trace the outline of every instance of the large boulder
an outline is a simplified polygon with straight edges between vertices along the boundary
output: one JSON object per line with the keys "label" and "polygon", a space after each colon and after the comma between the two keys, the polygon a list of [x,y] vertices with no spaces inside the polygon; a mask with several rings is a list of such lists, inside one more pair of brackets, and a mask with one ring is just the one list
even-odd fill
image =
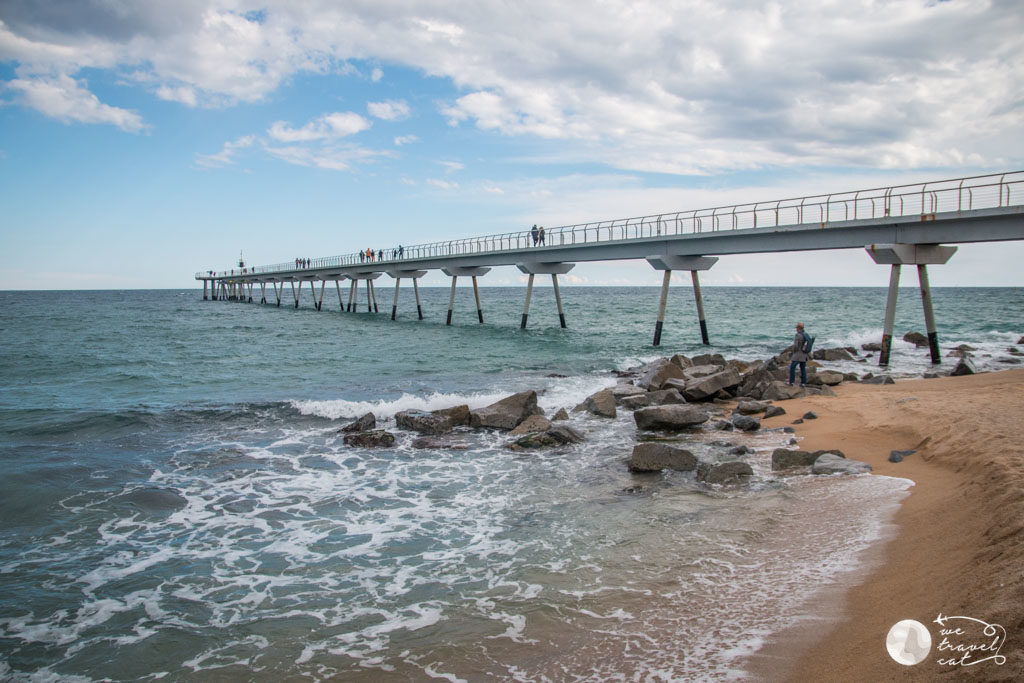
{"label": "large boulder", "polygon": [[742,378],[737,370],[733,368],[728,368],[720,372],[695,380],[687,384],[682,394],[687,401],[699,401],[713,398],[720,390],[733,388],[740,384]]}
{"label": "large boulder", "polygon": [[350,433],[366,431],[374,429],[376,425],[376,419],[373,413],[369,412],[349,423],[340,429],[340,432],[346,433]]}
{"label": "large boulder", "polygon": [[643,395],[628,396],[621,399],[620,403],[625,409],[634,410],[651,405],[651,400],[649,395],[646,391]]}
{"label": "large boulder", "polygon": [[684,378],[683,370],[677,365],[664,358],[645,367],[642,373],[635,382],[635,384],[648,390],[660,390],[665,380],[675,378]]}
{"label": "large boulder", "polygon": [[691,366],[683,371],[683,378],[688,382],[695,379],[702,378],[718,373],[722,371],[722,367],[714,364],[702,364]]}
{"label": "large boulder", "polygon": [[977,370],[972,360],[967,357],[962,357],[950,374],[952,376],[960,376],[976,374]]}
{"label": "large boulder", "polygon": [[736,412],[745,415],[752,415],[765,412],[770,405],[770,403],[763,401],[740,400],[736,408]]}
{"label": "large boulder", "polygon": [[394,415],[398,428],[411,430],[425,435],[438,435],[452,431],[452,424],[448,417],[420,410],[413,409],[398,412]]}
{"label": "large boulder", "polygon": [[345,445],[366,448],[389,447],[394,446],[395,440],[394,435],[384,430],[371,430],[369,431],[357,432],[346,434],[343,440]]}
{"label": "large boulder", "polygon": [[745,481],[749,477],[753,475],[753,470],[749,464],[740,460],[718,461],[701,461],[698,466],[696,480],[709,484],[725,484]]}
{"label": "large boulder", "polygon": [[684,404],[680,405],[674,405],[652,406],[638,409],[633,414],[638,428],[649,430],[681,430],[704,423],[709,419],[708,413],[699,406]]}
{"label": "large boulder", "polygon": [[617,402],[621,403],[622,400],[628,397],[642,395],[646,393],[647,389],[631,384],[617,384],[609,389]]}
{"label": "large boulder", "polygon": [[460,441],[456,441],[449,437],[425,436],[414,439],[410,446],[415,449],[454,450],[466,450],[470,447],[467,443]]}
{"label": "large boulder", "polygon": [[873,469],[866,463],[841,457],[832,453],[824,453],[817,458],[812,467],[812,473],[817,474],[859,474],[869,472]]}
{"label": "large boulder", "polygon": [[760,421],[748,415],[736,414],[732,416],[730,421],[736,429],[743,431],[755,431],[760,429]]}
{"label": "large boulder", "polygon": [[776,471],[800,467],[807,467],[812,466],[820,454],[798,450],[793,450],[780,448],[773,451],[772,456],[772,470]]}
{"label": "large boulder", "polygon": [[877,385],[894,384],[895,382],[891,376],[887,375],[879,375],[860,380],[862,384],[870,384]]}
{"label": "large boulder", "polygon": [[[682,404],[686,402],[680,392],[674,388],[668,388],[657,391],[647,392],[648,405],[657,405]],[[675,380],[669,380],[674,382]]]}
{"label": "large boulder", "polygon": [[510,435],[518,436],[534,432],[541,432],[546,431],[552,427],[552,421],[541,415],[531,415],[516,427],[510,431]]}
{"label": "large boulder", "polygon": [[676,354],[671,357],[670,362],[676,365],[682,369],[685,369],[693,366],[694,365],[693,361],[689,358],[685,356],[680,354]]}
{"label": "large boulder", "polygon": [[881,344],[877,342],[869,342],[861,345],[861,349],[867,351],[877,352],[881,351]]}
{"label": "large boulder", "polygon": [[589,396],[580,404],[574,408],[574,412],[586,411],[598,416],[612,418],[616,417],[616,399],[611,389],[604,389]]}
{"label": "large boulder", "polygon": [[916,347],[924,347],[928,346],[928,340],[926,336],[918,332],[908,332],[903,337],[903,341],[915,344]]}
{"label": "large boulder", "polygon": [[788,385],[786,382],[775,380],[766,387],[761,397],[764,400],[776,401],[793,399],[805,395],[804,391],[801,387],[794,385]]}
{"label": "large boulder", "polygon": [[771,405],[766,409],[764,414],[764,418],[769,418],[784,415],[787,413],[782,407]]}
{"label": "large boulder", "polygon": [[704,354],[695,356],[691,359],[694,366],[706,365],[725,366],[727,362],[721,354]]}
{"label": "large boulder", "polygon": [[815,350],[812,355],[815,360],[836,361],[850,361],[855,360],[854,356],[847,348],[828,348]]}
{"label": "large boulder", "polygon": [[629,463],[629,469],[633,472],[653,472],[668,469],[683,471],[693,471],[697,466],[698,460],[694,454],[688,450],[662,443],[642,443],[634,446]]}
{"label": "large boulder", "polygon": [[844,382],[844,374],[836,371],[823,370],[813,374],[808,377],[808,384],[834,386]]}
{"label": "large boulder", "polygon": [[512,395],[479,410],[471,411],[470,418],[470,425],[475,428],[492,428],[510,430],[514,428],[531,415],[538,414],[537,395],[535,391],[529,390]]}
{"label": "large boulder", "polygon": [[462,404],[453,407],[431,411],[433,414],[442,416],[447,418],[452,426],[466,425],[470,425],[470,411],[468,405]]}
{"label": "large boulder", "polygon": [[507,445],[510,450],[519,451],[553,447],[582,442],[584,438],[583,434],[577,430],[567,425],[560,424],[542,432],[532,432],[522,436]]}

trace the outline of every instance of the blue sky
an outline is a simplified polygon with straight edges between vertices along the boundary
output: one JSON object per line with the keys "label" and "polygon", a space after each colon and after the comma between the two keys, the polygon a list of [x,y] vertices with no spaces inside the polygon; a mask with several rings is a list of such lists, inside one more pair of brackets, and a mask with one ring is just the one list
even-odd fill
{"label": "blue sky", "polygon": [[[264,2],[188,0],[172,3],[115,3],[108,0],[4,0],[0,13],[0,289],[192,287],[194,271],[230,267],[241,250],[251,265],[522,229],[537,222],[549,226],[1024,168],[1024,15],[1017,2],[844,2],[796,3],[702,2],[513,3],[440,1]],[[726,258],[702,277],[705,284],[887,284],[889,274],[860,251]],[[963,246],[948,265],[930,269],[933,286],[1024,285],[1024,244]],[[644,263],[579,264],[565,284],[659,284],[660,275]],[[525,276],[512,269],[495,269],[481,284],[518,284]],[[431,274],[424,284],[444,284],[443,275]]]}

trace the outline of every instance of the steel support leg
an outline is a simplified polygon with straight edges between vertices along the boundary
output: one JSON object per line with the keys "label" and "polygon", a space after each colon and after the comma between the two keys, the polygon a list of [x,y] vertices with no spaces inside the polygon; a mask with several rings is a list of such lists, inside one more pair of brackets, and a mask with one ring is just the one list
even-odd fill
{"label": "steel support leg", "polygon": [[417,311],[419,320],[423,320],[424,318],[422,310],[418,288],[418,279],[413,277],[413,283],[415,296],[417,307]]}
{"label": "steel support leg", "polygon": [[528,282],[523,312],[521,322],[521,329],[525,329],[527,325],[529,310],[534,282],[535,275],[531,272],[528,276]]}
{"label": "steel support leg", "polygon": [[480,300],[477,276],[472,276],[472,280],[474,293],[478,315],[478,319],[481,324],[484,322]]}
{"label": "steel support leg", "polygon": [[691,273],[692,282],[702,341],[704,345],[710,345],[705,315],[701,290],[699,280],[698,271],[694,270]]}
{"label": "steel support leg", "polygon": [[457,276],[452,276],[452,280],[449,305],[447,315],[446,325],[451,325],[452,319],[453,310]]}
{"label": "steel support leg", "polygon": [[399,295],[400,278],[395,278],[395,290],[392,310],[391,315],[391,319],[393,322],[396,318],[397,306]]}
{"label": "steel support leg", "polygon": [[901,270],[901,264],[892,264],[891,268],[889,288],[887,298],[882,340],[879,359],[879,366],[884,367],[889,365],[894,324]]}
{"label": "steel support leg", "polygon": [[931,358],[931,363],[936,365],[941,363],[941,359],[933,310],[931,294],[927,271],[927,266],[920,263],[917,267],[923,306],[927,335]]}
{"label": "steel support leg", "polygon": [[672,270],[665,270],[664,273],[657,319],[654,336],[653,345],[658,346],[660,345],[668,292],[671,275]]}
{"label": "steel support leg", "polygon": [[559,318],[560,326],[563,329],[567,327],[560,292],[557,274],[551,274],[557,309]]}

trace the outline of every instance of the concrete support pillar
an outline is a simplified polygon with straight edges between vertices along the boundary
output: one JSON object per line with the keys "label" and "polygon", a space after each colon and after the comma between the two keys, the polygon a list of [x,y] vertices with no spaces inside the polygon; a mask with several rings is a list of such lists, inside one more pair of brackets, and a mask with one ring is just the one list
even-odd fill
{"label": "concrete support pillar", "polygon": [[452,279],[449,305],[447,313],[446,325],[451,325],[453,312],[454,301],[456,286],[457,276],[451,275]]}
{"label": "concrete support pillar", "polygon": [[657,270],[664,270],[666,274],[663,281],[658,317],[654,338],[654,346],[660,345],[670,274],[671,270],[687,270],[691,272],[691,278],[693,285],[696,306],[703,344],[709,344],[706,321],[699,281],[698,271],[708,270],[718,261],[718,257],[669,255],[648,256],[646,260]]}
{"label": "concrete support pillar", "polygon": [[357,312],[358,302],[358,279],[353,279],[352,285],[350,293],[349,306],[349,312]]}
{"label": "concrete support pillar", "polygon": [[[327,280],[321,280],[321,286],[319,298],[317,302],[317,309],[318,311],[322,310],[322,306],[326,281]],[[312,286],[312,280],[311,283]]]}
{"label": "concrete support pillar", "polygon": [[366,283],[367,296],[368,314],[373,312],[372,287],[372,281],[368,279]]}
{"label": "concrete support pillar", "polygon": [[481,305],[479,293],[477,275],[472,276],[472,281],[474,293],[478,316],[478,320],[481,325],[484,322]]}
{"label": "concrete support pillar", "polygon": [[890,280],[887,299],[879,360],[879,366],[885,367],[889,364],[898,292],[901,270],[901,264],[891,264]]}
{"label": "concrete support pillar", "polygon": [[280,289],[278,288],[278,284],[275,282],[271,284],[275,287],[274,288],[276,300],[276,306],[280,308],[283,292],[283,281],[280,285]]}
{"label": "concrete support pillar", "polygon": [[368,283],[370,290],[373,303],[373,313],[379,313],[378,303],[376,298],[375,285],[371,279]]}
{"label": "concrete support pillar", "polygon": [[527,325],[529,310],[534,282],[535,275],[531,272],[528,277],[528,281],[524,307],[521,322],[521,329],[525,329]]}
{"label": "concrete support pillar", "polygon": [[557,310],[559,318],[560,327],[564,329],[567,327],[561,297],[557,274],[553,273],[551,275]]}
{"label": "concrete support pillar", "polygon": [[208,280],[204,279],[203,282],[203,299],[204,301],[208,300]]}
{"label": "concrete support pillar", "polygon": [[418,289],[418,279],[413,277],[413,283],[416,302],[417,307],[418,319],[423,320],[424,318],[421,305],[420,297]]}
{"label": "concrete support pillar", "polygon": [[254,284],[250,282],[249,284],[248,282],[248,303],[253,303],[253,292]]}
{"label": "concrete support pillar", "polygon": [[265,293],[265,288],[266,282],[261,281],[260,286],[261,284],[261,305],[263,305],[267,303]]}
{"label": "concrete support pillar", "polygon": [[399,293],[400,283],[401,277],[395,279],[395,288],[393,304],[391,315],[391,319],[393,322],[396,318],[397,308]]}
{"label": "concrete support pillar", "polygon": [[671,277],[671,270],[666,269],[664,272],[657,318],[654,335],[653,346],[659,346],[661,339],[665,312],[666,308],[668,291]]}
{"label": "concrete support pillar", "polygon": [[339,306],[341,311],[343,312],[345,311],[345,307],[340,289],[340,280],[335,279],[337,295],[339,300]]}
{"label": "concrete support pillar", "polygon": [[932,301],[928,277],[926,264],[918,264],[917,267],[921,294],[925,320],[926,329],[932,364],[936,365],[941,363],[941,359],[937,336],[936,325],[933,312]]}
{"label": "concrete support pillar", "polygon": [[879,365],[888,365],[889,361],[899,279],[899,266],[911,263],[917,267],[931,360],[932,364],[941,364],[941,359],[927,270],[928,264],[946,264],[958,248],[934,244],[877,244],[866,247],[866,251],[877,264],[892,264]]}
{"label": "concrete support pillar", "polygon": [[705,345],[710,345],[702,297],[699,280],[698,271],[694,270],[691,275],[696,307],[701,334],[702,342]]}
{"label": "concrete support pillar", "polygon": [[299,302],[301,290],[301,280],[300,283],[300,289],[297,293],[294,281],[291,281],[290,283],[293,294],[294,302],[294,307],[297,308],[299,307]]}

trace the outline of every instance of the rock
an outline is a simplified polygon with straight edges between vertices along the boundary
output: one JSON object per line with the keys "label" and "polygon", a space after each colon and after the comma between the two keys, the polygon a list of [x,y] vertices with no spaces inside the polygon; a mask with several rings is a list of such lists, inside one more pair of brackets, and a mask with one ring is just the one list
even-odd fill
{"label": "rock", "polygon": [[738,396],[748,397],[754,399],[762,399],[764,391],[774,380],[772,374],[766,369],[761,367],[746,374],[736,391]]}
{"label": "rock", "polygon": [[755,431],[760,429],[760,421],[747,415],[740,414],[732,416],[731,423],[738,429],[742,431]]}
{"label": "rock", "polygon": [[680,354],[676,354],[671,357],[670,362],[676,365],[681,369],[685,369],[693,366],[694,365],[693,361],[689,358],[685,356]]}
{"label": "rock", "polygon": [[[668,388],[657,391],[648,392],[646,396],[648,401],[648,405],[658,405],[683,404],[687,402],[676,388]],[[669,380],[669,382],[674,382],[678,380]]]}
{"label": "rock", "polygon": [[424,411],[412,409],[398,412],[394,417],[399,428],[412,430],[422,434],[433,435],[443,434],[451,431],[453,427],[448,417]]}
{"label": "rock", "polygon": [[791,423],[792,424],[796,425],[799,424],[803,424],[804,422],[805,421],[801,418],[798,418]]}
{"label": "rock", "polygon": [[753,470],[747,462],[736,460],[722,462],[708,461],[701,461],[697,468],[697,480],[710,484],[725,484],[745,480],[745,478],[753,475]]}
{"label": "rock", "polygon": [[651,406],[638,409],[632,414],[639,429],[654,430],[678,430],[704,423],[710,418],[708,414],[702,407],[684,404],[680,405]]}
{"label": "rock", "polygon": [[727,451],[731,455],[740,456],[749,454],[753,452],[747,445],[737,445],[739,446],[734,446]]}
{"label": "rock", "polygon": [[726,361],[721,354],[704,354],[695,356],[691,359],[693,366],[709,365],[722,366],[726,366]]}
{"label": "rock", "polygon": [[783,449],[782,448],[773,450],[772,457],[772,470],[776,471],[800,467],[808,467],[814,464],[815,460],[820,456],[814,453],[799,450]]}
{"label": "rock", "polygon": [[751,415],[765,412],[770,405],[767,401],[747,401],[740,401],[736,407],[736,411],[744,415]]}
{"label": "rock", "polygon": [[552,422],[557,421],[565,421],[569,419],[569,416],[565,408],[560,408],[551,419]]}
{"label": "rock", "polygon": [[830,453],[825,453],[817,458],[812,467],[812,473],[817,474],[858,474],[870,472],[872,468],[866,463],[854,460],[846,459]]}
{"label": "rock", "polygon": [[604,389],[593,394],[585,399],[583,403],[574,408],[574,412],[584,410],[598,416],[612,418],[616,417],[616,401],[611,389]]}
{"label": "rock", "polygon": [[625,409],[634,410],[651,405],[651,401],[648,395],[644,394],[645,395],[629,396],[622,399],[620,403]]}
{"label": "rock", "polygon": [[769,418],[784,415],[787,413],[782,407],[771,405],[766,409],[764,414],[764,418]]}
{"label": "rock", "polygon": [[829,449],[827,450],[818,450],[811,452],[815,459],[819,457],[824,454],[831,454],[841,458],[846,458],[845,454],[839,449]]}
{"label": "rock", "polygon": [[371,448],[380,447],[390,447],[394,445],[395,441],[394,435],[387,431],[383,430],[372,430],[346,434],[343,440],[346,445],[350,446]]}
{"label": "rock", "polygon": [[506,446],[510,449],[516,451],[552,447],[583,442],[584,438],[582,433],[567,425],[557,425],[543,432],[533,432],[520,437]]}
{"label": "rock", "polygon": [[654,472],[669,469],[680,471],[691,471],[697,468],[698,461],[695,455],[688,450],[662,443],[651,442],[638,444],[633,448],[629,463],[629,469],[633,472]]}
{"label": "rock", "polygon": [[876,342],[872,342],[870,343],[866,343],[861,345],[861,349],[865,351],[872,351],[877,352],[881,351],[881,344]]}
{"label": "rock", "polygon": [[679,379],[684,378],[683,369],[667,360],[663,359],[654,363],[650,364],[636,381],[636,385],[649,390],[660,390],[665,380],[674,378]]}
{"label": "rock", "polygon": [[621,403],[622,399],[632,396],[644,395],[646,393],[646,389],[632,384],[617,384],[609,389],[611,391],[617,402]]}
{"label": "rock", "polygon": [[692,380],[705,377],[716,374],[722,371],[722,367],[711,364],[702,364],[700,365],[695,365],[683,370],[684,379],[688,382]]}
{"label": "rock", "polygon": [[976,374],[977,371],[972,360],[966,357],[962,357],[950,374],[952,376],[959,376]]}
{"label": "rock", "polygon": [[814,420],[818,418],[818,416],[815,412],[811,411],[810,410],[801,417],[805,420]]}
{"label": "rock", "polygon": [[358,418],[344,426],[338,431],[345,433],[349,433],[366,431],[374,429],[376,425],[376,419],[374,414],[370,412]]}
{"label": "rock", "polygon": [[1022,336],[1016,343],[1019,345],[1024,344],[1024,336]]}
{"label": "rock", "polygon": [[435,436],[425,436],[414,439],[411,445],[413,449],[454,450],[467,450],[469,446],[465,443],[460,441],[454,441],[449,438],[439,438]]}
{"label": "rock", "polygon": [[818,349],[813,352],[812,356],[815,360],[836,361],[851,361],[856,359],[847,348],[830,348],[828,349]]}
{"label": "rock", "polygon": [[892,450],[888,458],[889,462],[896,463],[901,462],[904,458],[914,454],[917,450]]}
{"label": "rock", "polygon": [[546,431],[552,427],[552,422],[542,415],[531,415],[516,427],[510,431],[510,435],[518,436],[532,432],[542,432]]}
{"label": "rock", "polygon": [[823,370],[808,377],[808,384],[814,384],[832,386],[838,385],[844,381],[844,376],[841,372],[826,370]]}
{"label": "rock", "polygon": [[710,425],[711,429],[719,431],[732,431],[735,429],[734,425],[730,422],[726,420],[717,420]]}
{"label": "rock", "polygon": [[447,418],[452,426],[470,425],[471,414],[468,405],[463,404],[453,407],[431,411],[433,414],[442,416]]}
{"label": "rock", "polygon": [[871,384],[876,385],[893,384],[895,383],[891,376],[885,375],[879,375],[877,376],[873,376],[869,378],[861,380],[861,384]]}
{"label": "rock", "polygon": [[803,389],[794,385],[788,385],[786,382],[777,380],[770,383],[763,393],[761,399],[775,401],[792,399],[804,395]]}
{"label": "rock", "polygon": [[919,348],[928,346],[928,340],[926,336],[918,332],[908,332],[903,337],[903,341],[915,344],[915,346]]}
{"label": "rock", "polygon": [[512,395],[476,411],[471,411],[470,420],[471,426],[475,428],[492,428],[508,430],[513,429],[529,416],[538,413],[537,400],[537,393],[531,390]]}
{"label": "rock", "polygon": [[715,374],[689,382],[682,394],[687,401],[699,401],[712,397],[721,390],[738,386],[742,379],[738,371],[731,367]]}

